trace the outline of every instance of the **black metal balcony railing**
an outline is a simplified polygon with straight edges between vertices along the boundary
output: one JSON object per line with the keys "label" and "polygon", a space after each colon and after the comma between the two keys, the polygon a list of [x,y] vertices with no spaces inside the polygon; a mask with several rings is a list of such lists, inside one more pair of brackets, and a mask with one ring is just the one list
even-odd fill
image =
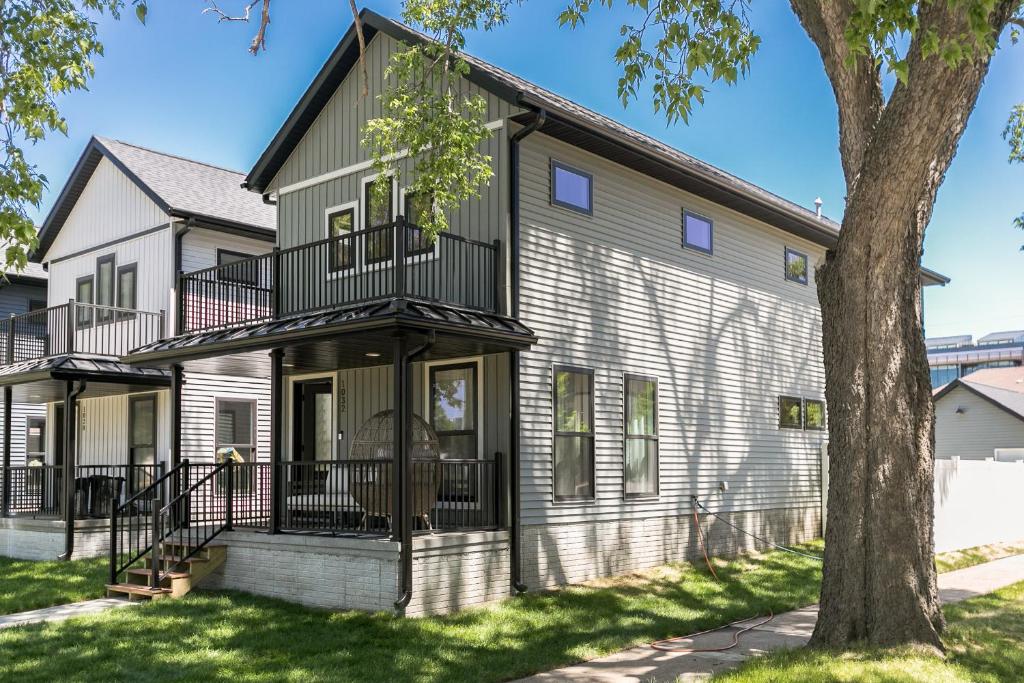
{"label": "black metal balcony railing", "polygon": [[[75,468],[74,501],[76,519],[109,517],[111,507],[137,490],[149,485],[158,474],[160,465],[80,465]],[[2,514],[36,517],[62,517],[65,505],[65,495],[62,466],[45,464],[0,468],[0,488],[3,504]]]}
{"label": "black metal balcony railing", "polygon": [[499,300],[500,268],[500,242],[484,243],[441,232],[430,244],[417,227],[406,224],[400,215],[395,222],[180,275],[178,282],[178,329],[180,333],[212,330],[397,297],[405,297],[457,305],[496,313]]}
{"label": "black metal balcony railing", "polygon": [[165,332],[165,316],[163,312],[154,313],[110,306],[82,303],[71,300],[67,303],[0,320],[0,336],[4,352],[3,363],[8,364],[53,356],[75,353],[121,356],[138,347],[161,338]]}

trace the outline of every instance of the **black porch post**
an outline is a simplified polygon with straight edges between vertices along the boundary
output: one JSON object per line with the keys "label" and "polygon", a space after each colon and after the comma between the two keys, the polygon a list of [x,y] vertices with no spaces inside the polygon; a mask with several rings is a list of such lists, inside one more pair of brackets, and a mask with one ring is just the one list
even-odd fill
{"label": "black porch post", "polygon": [[64,489],[65,553],[58,558],[65,561],[70,560],[74,551],[75,491],[77,424],[78,424],[76,406],[77,398],[85,389],[85,380],[80,381],[76,391],[73,381],[67,380],[65,386],[63,439],[64,459],[62,476]]}
{"label": "black porch post", "polygon": [[526,592],[527,587],[522,580],[522,558],[520,480],[520,351],[512,351],[509,358],[510,370],[510,426],[509,433],[510,443],[509,472],[509,525],[511,574],[510,578],[511,588],[518,593]]}
{"label": "black porch post", "polygon": [[11,433],[12,411],[12,390],[11,386],[6,386],[3,393],[4,409],[4,439],[2,469],[2,504],[2,516],[6,517],[10,515],[11,499],[11,475],[10,471],[11,463]]}
{"label": "black porch post", "polygon": [[394,338],[393,361],[393,384],[394,390],[393,409],[393,460],[394,486],[392,498],[392,539],[400,542],[401,584],[402,594],[395,604],[396,609],[401,611],[409,604],[412,594],[412,563],[411,488],[410,483],[412,465],[409,445],[412,420],[409,361],[406,337],[401,333]]}
{"label": "black porch post", "polygon": [[177,467],[182,462],[182,438],[181,434],[182,426],[182,412],[181,407],[183,383],[183,368],[179,363],[171,366],[171,390],[172,406],[171,429],[171,468]]}
{"label": "black porch post", "polygon": [[271,350],[271,449],[270,480],[271,498],[269,528],[271,534],[280,532],[280,518],[283,484],[282,470],[283,428],[284,393],[283,372],[283,362],[284,350],[279,348]]}

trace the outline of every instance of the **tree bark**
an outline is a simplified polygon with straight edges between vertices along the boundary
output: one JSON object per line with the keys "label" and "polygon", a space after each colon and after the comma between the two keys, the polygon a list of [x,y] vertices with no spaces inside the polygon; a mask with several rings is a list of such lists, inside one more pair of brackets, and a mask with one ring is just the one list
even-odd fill
{"label": "tree bark", "polygon": [[[984,54],[951,68],[936,57],[922,58],[916,39],[908,50],[909,75],[870,122],[856,93],[872,92],[878,74],[833,58],[835,28],[825,30],[832,0],[794,0],[794,8],[822,53],[840,108],[843,159],[849,194],[838,245],[817,271],[829,417],[830,485],[821,609],[811,644],[838,648],[860,642],[885,646],[912,642],[942,648],[939,636],[944,624],[938,598],[933,552],[934,415],[921,315],[920,266],[924,235],[939,187],[954,154],[990,62]],[[919,11],[920,26],[933,28],[943,37],[967,33],[962,7],[944,3],[921,3]],[[997,36],[1020,0],[1006,1],[995,10],[990,20]]]}

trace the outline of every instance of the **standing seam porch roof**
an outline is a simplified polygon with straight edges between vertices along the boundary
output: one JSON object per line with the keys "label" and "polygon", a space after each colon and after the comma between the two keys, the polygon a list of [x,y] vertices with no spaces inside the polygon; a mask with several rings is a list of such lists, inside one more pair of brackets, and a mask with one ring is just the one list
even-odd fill
{"label": "standing seam porch roof", "polygon": [[260,197],[240,189],[244,177],[242,173],[115,140],[94,136],[86,147],[39,232],[39,244],[31,258],[36,261],[43,261],[55,238],[62,228],[101,160],[106,157],[166,213],[177,218],[193,218],[207,226],[244,234],[263,239],[273,239],[276,234],[276,208],[264,203]]}
{"label": "standing seam porch roof", "polygon": [[[535,111],[544,110],[549,119],[540,131],[564,136],[585,135],[596,142],[595,153],[616,157],[616,161],[828,248],[836,244],[840,227],[838,223],[687,154],[662,142],[469,54],[461,53],[470,68],[468,80],[513,104]],[[263,193],[359,58],[354,25],[346,33],[246,178],[245,187]],[[422,43],[432,39],[400,23],[365,8],[360,14],[367,43],[380,31],[404,43]],[[949,278],[922,267],[923,284],[948,284]]]}

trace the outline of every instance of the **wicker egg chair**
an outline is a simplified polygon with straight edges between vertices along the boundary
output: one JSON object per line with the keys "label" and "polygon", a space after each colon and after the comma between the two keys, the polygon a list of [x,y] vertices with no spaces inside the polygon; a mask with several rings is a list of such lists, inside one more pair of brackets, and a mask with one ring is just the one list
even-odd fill
{"label": "wicker egg chair", "polygon": [[[367,420],[357,431],[350,448],[350,461],[367,461],[364,465],[355,465],[349,492],[364,511],[363,527],[370,516],[386,517],[390,530],[393,490],[392,475],[394,459],[394,411],[389,409],[377,413]],[[441,482],[439,440],[431,426],[419,415],[413,414],[411,448],[412,470],[409,477],[412,490],[412,516],[422,520],[428,529],[432,529],[430,513],[436,501]],[[381,461],[379,466],[372,461]]]}

